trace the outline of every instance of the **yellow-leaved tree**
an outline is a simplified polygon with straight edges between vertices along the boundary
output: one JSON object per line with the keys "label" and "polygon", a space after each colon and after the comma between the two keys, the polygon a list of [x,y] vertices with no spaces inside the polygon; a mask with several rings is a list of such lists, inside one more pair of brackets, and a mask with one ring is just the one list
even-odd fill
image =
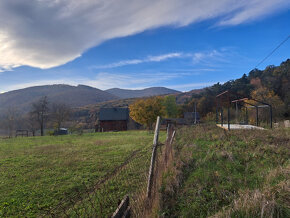
{"label": "yellow-leaved tree", "polygon": [[129,106],[130,112],[130,117],[137,122],[142,124],[146,126],[147,128],[152,129],[153,124],[156,120],[157,116],[163,116],[165,112],[164,106],[163,103],[163,99],[160,97],[150,97],[152,98],[145,99],[141,99],[134,102],[134,103]]}
{"label": "yellow-leaved tree", "polygon": [[[250,93],[252,98],[272,105],[273,115],[273,120],[276,121],[283,115],[284,111],[284,106],[283,102],[278,95],[275,94],[274,91],[268,89],[264,87],[259,87],[261,88],[256,89]],[[269,113],[267,109],[266,108],[262,109],[259,109],[259,113],[263,121],[267,120],[267,117],[269,117],[268,113]],[[251,103],[255,103],[250,100],[249,102]]]}

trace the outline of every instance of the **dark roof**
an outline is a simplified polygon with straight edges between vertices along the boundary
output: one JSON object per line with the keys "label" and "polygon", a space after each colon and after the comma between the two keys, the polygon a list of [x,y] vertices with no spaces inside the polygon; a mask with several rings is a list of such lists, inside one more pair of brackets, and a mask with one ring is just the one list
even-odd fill
{"label": "dark roof", "polygon": [[128,120],[129,118],[129,109],[127,108],[101,108],[100,111],[99,116],[99,120],[102,121],[106,121],[123,120]]}

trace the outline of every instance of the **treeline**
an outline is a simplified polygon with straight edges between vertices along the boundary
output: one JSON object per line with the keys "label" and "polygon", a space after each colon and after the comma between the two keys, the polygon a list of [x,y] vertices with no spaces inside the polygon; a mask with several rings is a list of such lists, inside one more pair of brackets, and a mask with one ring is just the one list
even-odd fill
{"label": "treeline", "polygon": [[5,130],[6,134],[10,137],[14,136],[16,130],[22,129],[28,130],[34,136],[39,129],[40,131],[39,135],[44,136],[44,129],[47,128],[58,130],[64,126],[61,126],[71,120],[72,110],[69,106],[63,103],[55,102],[50,102],[48,98],[45,96],[36,101],[31,104],[31,109],[29,113],[23,114],[17,110],[18,109],[14,107],[9,108],[1,114],[0,119],[0,129]]}
{"label": "treeline", "polygon": [[[273,114],[274,122],[284,119],[289,119],[290,115],[290,58],[279,66],[269,66],[263,70],[253,69],[248,75],[244,74],[241,78],[235,80],[231,80],[223,84],[217,83],[210,87],[206,88],[198,94],[194,94],[181,105],[176,105],[176,97],[173,95],[162,97],[143,98],[138,100],[131,104],[130,99],[127,103],[123,99],[122,107],[130,103],[130,116],[136,121],[150,128],[155,120],[157,116],[172,118],[183,117],[184,112],[193,112],[195,103],[197,111],[204,120],[215,120],[216,96],[217,95],[229,89],[232,99],[245,98],[253,98],[271,104],[273,108]],[[36,131],[40,130],[40,134],[44,135],[44,128],[55,129],[65,126],[71,129],[80,130],[87,128],[94,128],[96,117],[96,109],[79,111],[77,110],[72,111],[70,107],[63,103],[56,103],[52,102],[46,97],[44,97],[31,104],[31,109],[29,113],[25,114],[21,114],[16,107],[10,108],[5,112],[0,114],[0,131],[5,130],[11,136],[14,134],[16,129],[25,129],[31,131],[33,135]],[[261,121],[270,122],[267,119],[268,113],[264,108],[259,114]],[[113,103],[111,102],[101,105],[108,107]],[[234,111],[234,104],[232,109]]]}
{"label": "treeline", "polygon": [[223,84],[217,83],[210,87],[204,89],[201,93],[192,95],[182,106],[182,111],[193,111],[194,103],[197,103],[197,111],[204,117],[212,117],[216,107],[216,95],[228,90],[230,91],[233,99],[244,98],[253,98],[267,103],[272,104],[275,119],[289,118],[290,114],[290,58],[286,61],[281,63],[280,66],[274,66],[272,65],[267,67],[263,70],[253,69],[248,75],[244,74],[241,78],[235,80],[231,80]]}

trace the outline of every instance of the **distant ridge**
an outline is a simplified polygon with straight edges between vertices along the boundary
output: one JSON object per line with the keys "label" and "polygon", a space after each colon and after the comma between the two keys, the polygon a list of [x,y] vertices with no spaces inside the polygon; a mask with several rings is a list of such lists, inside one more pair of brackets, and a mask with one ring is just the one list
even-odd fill
{"label": "distant ridge", "polygon": [[148,88],[140,90],[130,90],[126,89],[114,88],[106,90],[105,91],[118,97],[122,99],[133,98],[147,97],[152,96],[162,95],[173,94],[177,94],[182,92],[175,90],[163,87],[150,87],[152,88]]}
{"label": "distant ridge", "polygon": [[82,85],[74,86],[66,85],[60,84],[62,85],[48,85],[31,87],[7,92],[0,95],[0,111],[4,111],[10,108],[14,108],[23,113],[27,112],[31,109],[31,104],[39,99],[44,96],[47,96],[49,102],[59,102],[64,103],[72,107],[79,107],[91,104],[118,99],[118,97],[111,94],[102,90],[87,86]]}
{"label": "distant ridge", "polygon": [[17,90],[7,92],[0,95],[0,112],[3,112],[11,108],[17,109],[18,112],[25,113],[29,112],[31,108],[32,103],[35,102],[44,96],[47,96],[49,102],[59,102],[64,103],[72,107],[83,107],[89,105],[93,105],[99,103],[117,100],[122,99],[134,98],[138,98],[161,95],[172,94],[180,94],[181,92],[163,87],[156,87],[148,88],[141,90],[131,90],[121,89],[115,88],[104,91],[99,89],[88,86],[82,85],[74,86],[62,84],[57,84],[53,85],[36,86]]}

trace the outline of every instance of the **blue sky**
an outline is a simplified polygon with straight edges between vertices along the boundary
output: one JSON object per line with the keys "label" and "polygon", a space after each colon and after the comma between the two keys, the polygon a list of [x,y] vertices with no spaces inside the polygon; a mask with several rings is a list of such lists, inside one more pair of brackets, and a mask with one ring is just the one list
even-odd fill
{"label": "blue sky", "polygon": [[[132,6],[124,7],[126,0],[121,5],[115,0],[99,1],[102,6],[91,3],[96,1],[85,0],[83,4],[79,5],[72,0],[54,1],[41,0],[36,5],[17,1],[13,4],[7,0],[0,3],[0,93],[8,91],[37,85],[56,84],[68,84],[72,85],[83,84],[102,89],[117,87],[122,88],[137,89],[155,86],[163,86],[183,91],[195,89],[238,78],[251,70],[282,41],[290,34],[290,22],[289,1],[279,0],[262,0],[244,1],[224,0],[220,3],[210,0],[205,0],[208,4],[202,4],[198,1],[191,0],[149,1],[134,1]],[[277,65],[289,58],[290,50],[290,39],[257,68],[263,69],[268,65]]]}

